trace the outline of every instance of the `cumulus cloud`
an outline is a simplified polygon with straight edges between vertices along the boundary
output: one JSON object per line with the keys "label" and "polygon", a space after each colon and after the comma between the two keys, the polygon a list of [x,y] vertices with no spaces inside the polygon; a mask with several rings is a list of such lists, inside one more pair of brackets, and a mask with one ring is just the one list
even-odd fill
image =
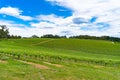
{"label": "cumulus cloud", "polygon": [[2,7],[0,10],[0,14],[3,14],[16,17],[17,18],[24,20],[32,20],[33,18],[29,16],[26,16],[22,15],[22,12],[24,11],[17,9],[19,8],[7,7]]}
{"label": "cumulus cloud", "polygon": [[49,22],[40,22],[38,23],[31,23],[32,28],[33,27],[36,27],[42,29],[51,29],[57,26],[53,23]]}
{"label": "cumulus cloud", "polygon": [[63,17],[57,16],[53,14],[49,14],[51,15],[40,15],[35,18],[40,21],[45,21],[51,23],[49,22],[53,23],[62,24],[63,22]]}

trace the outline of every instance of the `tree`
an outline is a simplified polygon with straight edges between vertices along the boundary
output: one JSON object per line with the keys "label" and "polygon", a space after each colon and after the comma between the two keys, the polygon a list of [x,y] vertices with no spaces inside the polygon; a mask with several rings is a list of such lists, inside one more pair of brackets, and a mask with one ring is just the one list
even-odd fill
{"label": "tree", "polygon": [[0,38],[8,38],[9,34],[8,27],[7,29],[6,25],[0,25]]}
{"label": "tree", "polygon": [[9,35],[9,37],[7,38],[14,39],[21,39],[21,36],[13,35]]}
{"label": "tree", "polygon": [[48,34],[41,36],[41,38],[62,38],[58,35]]}
{"label": "tree", "polygon": [[32,38],[40,38],[36,35],[32,35]]}

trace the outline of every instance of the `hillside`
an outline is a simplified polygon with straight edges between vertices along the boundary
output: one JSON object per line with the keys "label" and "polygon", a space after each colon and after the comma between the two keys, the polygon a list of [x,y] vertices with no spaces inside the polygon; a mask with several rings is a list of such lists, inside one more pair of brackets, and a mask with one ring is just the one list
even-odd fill
{"label": "hillside", "polygon": [[[22,63],[27,64],[25,61],[25,63],[20,61],[18,60],[26,61],[28,61],[30,65],[34,63],[40,64],[42,64],[52,68],[52,69],[47,70],[43,68],[41,73],[43,73],[45,79],[42,80],[49,80],[50,77],[52,77],[52,80],[107,80],[105,79],[114,80],[119,80],[120,64],[120,43],[108,41],[99,40],[95,40],[75,39],[52,39],[46,38],[48,39],[43,38],[41,39],[37,38],[34,38],[30,39],[14,39],[4,40],[0,40],[0,56],[1,60],[4,60],[8,62],[8,64],[6,65],[0,63],[1,66],[6,66],[6,68],[7,70],[8,68],[7,66],[14,67],[17,69],[18,67],[15,67],[16,64],[20,65],[21,67],[23,66],[27,69]],[[54,67],[56,66],[52,66],[56,64],[61,65],[65,67],[59,68]],[[23,79],[19,76],[19,74],[15,76],[19,78],[18,80]],[[21,76],[25,79],[25,75],[28,73],[23,73],[25,74]],[[12,65],[7,65],[12,62],[14,64]],[[6,78],[1,76],[0,78],[2,78],[5,80],[5,79]],[[13,77],[9,80],[15,80]],[[28,70],[31,69],[28,65]],[[36,75],[40,74],[37,71]],[[4,67],[2,67],[0,68],[4,70]],[[64,74],[64,69],[67,72],[65,73]],[[17,61],[13,59],[17,59],[18,61]],[[14,72],[14,70],[12,74],[16,73]],[[48,76],[47,74],[52,74]],[[56,70],[56,72],[52,71],[55,70]],[[36,80],[39,80],[37,77]],[[31,63],[29,62],[34,62],[32,63]],[[4,74],[2,73],[0,73],[0,74]],[[97,73],[98,75],[98,76],[96,75]],[[32,76],[35,77],[35,75]],[[31,79],[32,80],[35,78]]]}
{"label": "hillside", "polygon": [[30,54],[35,54],[39,55],[43,54],[47,55],[51,54],[49,55],[55,55],[71,57],[76,58],[85,58],[94,59],[98,59],[103,60],[101,59],[110,60],[108,59],[115,61],[115,60],[119,60],[120,52],[120,43],[115,43],[108,41],[96,40],[92,40],[76,39],[12,39],[8,40],[1,40],[0,43],[1,47],[0,50],[1,52],[16,53],[25,54],[23,53]]}

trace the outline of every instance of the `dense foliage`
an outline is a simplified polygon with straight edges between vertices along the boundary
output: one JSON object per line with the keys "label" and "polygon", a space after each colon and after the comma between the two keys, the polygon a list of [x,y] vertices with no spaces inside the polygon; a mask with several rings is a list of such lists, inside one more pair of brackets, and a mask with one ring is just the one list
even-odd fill
{"label": "dense foliage", "polygon": [[8,38],[9,34],[8,27],[7,29],[6,25],[0,25],[0,38]]}
{"label": "dense foliage", "polygon": [[83,39],[87,39],[100,40],[104,40],[115,41],[120,42],[120,38],[107,36],[103,36],[99,37],[95,36],[84,35],[81,35],[77,36],[72,36],[68,38],[72,38]]}
{"label": "dense foliage", "polygon": [[43,38],[66,38],[66,36],[62,36],[49,34],[47,34],[40,37]]}

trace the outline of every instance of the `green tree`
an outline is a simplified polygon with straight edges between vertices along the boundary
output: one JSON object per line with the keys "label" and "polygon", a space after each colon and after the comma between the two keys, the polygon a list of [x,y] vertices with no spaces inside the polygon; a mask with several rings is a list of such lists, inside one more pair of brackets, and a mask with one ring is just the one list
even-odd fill
{"label": "green tree", "polygon": [[9,34],[8,27],[7,29],[6,25],[0,25],[0,38],[8,38]]}

